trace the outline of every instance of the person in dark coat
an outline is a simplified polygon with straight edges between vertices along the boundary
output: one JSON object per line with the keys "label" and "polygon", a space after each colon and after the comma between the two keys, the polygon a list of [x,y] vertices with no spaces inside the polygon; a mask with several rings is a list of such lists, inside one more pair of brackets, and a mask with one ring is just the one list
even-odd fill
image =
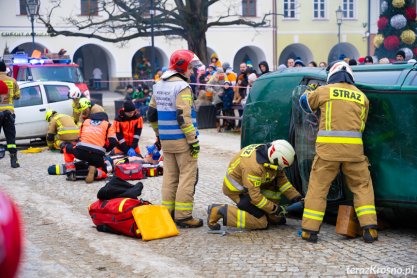
{"label": "person in dark coat", "polygon": [[261,74],[259,75],[263,75],[266,74],[270,72],[268,63],[265,61],[263,61],[259,63],[259,67]]}

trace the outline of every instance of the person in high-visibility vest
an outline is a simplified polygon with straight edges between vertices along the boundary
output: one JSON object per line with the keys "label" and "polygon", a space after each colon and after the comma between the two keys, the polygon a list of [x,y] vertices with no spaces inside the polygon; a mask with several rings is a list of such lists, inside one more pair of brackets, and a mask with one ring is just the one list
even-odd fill
{"label": "person in high-visibility vest", "polygon": [[85,180],[88,184],[92,182],[97,174],[97,168],[100,168],[107,172],[107,167],[104,157],[105,159],[106,152],[110,151],[116,144],[117,140],[114,131],[111,127],[111,125],[108,121],[108,115],[104,112],[91,114],[90,118],[86,119],[82,125],[80,131],[80,138],[76,145],[72,144],[68,144],[63,148],[64,154],[64,158],[66,165],[66,169],[67,179],[75,182],[76,178],[74,159],[77,158],[80,160],[88,162],[89,168],[87,176]]}
{"label": "person in high-visibility vest", "polygon": [[331,184],[341,169],[346,179],[347,185],[353,194],[355,211],[363,231],[364,242],[371,243],[378,239],[377,228],[377,220],[374,199],[374,193],[369,168],[369,163],[367,158],[364,154],[362,135],[368,115],[369,107],[369,101],[364,93],[359,90],[354,84],[354,77],[352,69],[346,62],[340,61],[329,66],[327,85],[319,87],[313,91],[306,91],[300,98],[300,106],[307,113],[311,113],[317,109],[321,112],[319,128],[316,141],[316,153],[311,170],[302,223],[302,239],[312,242],[317,242],[319,230],[323,220],[326,208],[326,198]]}
{"label": "person in high-visibility vest", "polygon": [[46,138],[48,147],[52,150],[54,149],[58,150],[61,149],[61,143],[68,143],[75,142],[79,137],[79,127],[75,123],[72,117],[68,115],[63,114],[59,114],[55,111],[47,110],[45,118],[47,122],[49,122],[48,130]]}
{"label": "person in high-visibility vest", "polygon": [[200,148],[196,123],[196,114],[194,109],[193,96],[191,88],[187,81],[188,81],[192,73],[193,68],[201,63],[197,56],[192,52],[188,50],[177,50],[171,55],[169,69],[161,76],[161,80],[153,86],[153,94],[150,103],[148,113],[148,118],[156,134],[160,140],[164,154],[164,171],[162,189],[162,204],[167,207],[173,216],[177,225],[181,227],[190,228],[201,227],[203,224],[203,220],[198,218],[194,218],[192,214],[193,210],[195,187],[198,181],[198,174],[197,161]]}
{"label": "person in high-visibility vest", "polygon": [[15,118],[16,118],[14,111],[14,100],[20,99],[20,90],[18,84],[14,78],[10,77],[6,74],[6,66],[4,61],[0,61],[0,131],[2,127],[6,138],[7,145],[7,149],[10,153],[11,165],[12,168],[16,168],[20,167],[17,158],[17,150],[15,141],[16,139]]}

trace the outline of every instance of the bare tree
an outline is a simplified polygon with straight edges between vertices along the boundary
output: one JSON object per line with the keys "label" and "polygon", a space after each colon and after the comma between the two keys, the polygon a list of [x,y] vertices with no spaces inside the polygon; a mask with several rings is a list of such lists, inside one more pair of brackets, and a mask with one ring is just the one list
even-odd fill
{"label": "bare tree", "polygon": [[207,52],[206,33],[209,28],[216,26],[243,25],[255,27],[265,26],[267,24],[266,17],[271,14],[265,14],[261,20],[255,21],[246,20],[232,11],[231,6],[226,10],[224,15],[209,19],[208,14],[209,7],[221,0],[104,0],[100,1],[99,11],[100,17],[89,16],[85,18],[79,19],[69,17],[64,20],[75,27],[77,31],[61,30],[55,26],[51,21],[55,9],[60,8],[61,0],[58,0],[54,6],[45,15],[38,18],[47,28],[47,32],[52,36],[57,36],[61,35],[79,37],[94,38],[108,42],[125,42],[138,37],[151,37],[151,32],[150,1],[155,1],[155,15],[153,16],[154,36],[179,36],[186,40],[188,44],[188,48],[194,52],[206,63]]}

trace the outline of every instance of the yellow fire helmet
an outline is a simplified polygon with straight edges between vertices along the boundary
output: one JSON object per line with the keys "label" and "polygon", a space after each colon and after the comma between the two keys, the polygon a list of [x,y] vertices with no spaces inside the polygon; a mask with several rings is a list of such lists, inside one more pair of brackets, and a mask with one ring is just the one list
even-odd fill
{"label": "yellow fire helmet", "polygon": [[56,113],[57,113],[57,112],[50,109],[48,109],[45,114],[45,119],[48,123],[49,122],[52,116]]}
{"label": "yellow fire helmet", "polygon": [[85,111],[84,110],[91,107],[91,101],[89,99],[85,98],[80,98],[79,103],[79,104],[81,111]]}

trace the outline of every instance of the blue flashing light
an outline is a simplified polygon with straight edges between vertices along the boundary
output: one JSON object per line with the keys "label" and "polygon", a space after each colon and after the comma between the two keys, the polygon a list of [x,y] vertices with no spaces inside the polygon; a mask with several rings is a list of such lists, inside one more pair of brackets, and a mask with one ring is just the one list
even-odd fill
{"label": "blue flashing light", "polygon": [[69,64],[71,63],[71,59],[53,59],[53,62],[57,64]]}
{"label": "blue flashing light", "polygon": [[13,59],[13,63],[16,64],[24,64],[28,63],[28,58],[26,57],[27,58],[21,57],[14,57]]}

